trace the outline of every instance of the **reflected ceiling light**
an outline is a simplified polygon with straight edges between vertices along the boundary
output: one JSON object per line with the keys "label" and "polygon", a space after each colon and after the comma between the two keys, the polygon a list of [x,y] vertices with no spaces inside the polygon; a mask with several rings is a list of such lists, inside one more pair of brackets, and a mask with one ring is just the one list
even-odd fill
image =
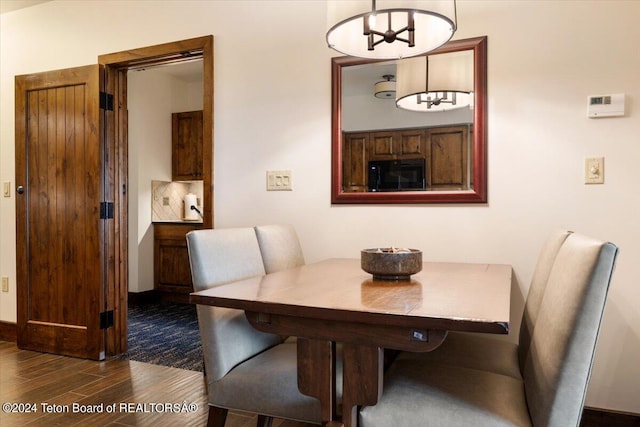
{"label": "reflected ceiling light", "polygon": [[376,98],[384,99],[388,99],[395,98],[396,92],[396,82],[391,80],[395,77],[388,74],[381,76],[386,80],[377,82],[374,86],[374,94]]}
{"label": "reflected ceiling light", "polygon": [[327,5],[329,25],[336,24],[329,28],[326,37],[329,48],[350,56],[380,59],[391,59],[406,58],[426,53],[439,47],[450,40],[456,30],[457,25],[455,0],[363,0],[328,0]]}
{"label": "reflected ceiling light", "polygon": [[473,108],[474,73],[473,68],[473,50],[456,52],[411,58],[397,61],[396,78],[397,83],[396,106],[406,110],[422,112],[445,111],[466,107]]}

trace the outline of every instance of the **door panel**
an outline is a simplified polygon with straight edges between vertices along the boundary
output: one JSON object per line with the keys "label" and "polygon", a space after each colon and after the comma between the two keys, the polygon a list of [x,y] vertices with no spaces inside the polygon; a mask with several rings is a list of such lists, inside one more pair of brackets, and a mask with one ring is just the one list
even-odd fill
{"label": "door panel", "polygon": [[462,126],[448,127],[430,131],[430,163],[429,167],[430,173],[430,182],[431,188],[439,187],[446,188],[468,189],[467,180],[467,160],[468,156],[467,131],[466,127]]}
{"label": "door panel", "polygon": [[16,77],[16,186],[23,186],[24,192],[17,195],[18,344],[20,348],[95,359],[104,358],[104,331],[100,329],[100,313],[104,307],[104,263],[105,221],[100,219],[100,203],[104,198],[104,163],[99,101],[101,74],[98,65],[76,68]]}
{"label": "door panel", "polygon": [[367,191],[368,185],[368,175],[367,152],[369,144],[369,133],[360,133],[358,134],[345,134],[344,139],[345,143],[343,149],[343,178],[344,182],[343,187],[346,191],[357,191],[362,192]]}

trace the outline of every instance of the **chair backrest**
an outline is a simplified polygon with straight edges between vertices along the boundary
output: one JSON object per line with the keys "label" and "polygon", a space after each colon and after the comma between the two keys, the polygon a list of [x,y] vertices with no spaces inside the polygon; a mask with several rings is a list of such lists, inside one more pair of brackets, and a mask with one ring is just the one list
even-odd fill
{"label": "chair backrest", "polygon": [[554,233],[548,238],[540,252],[530,285],[525,304],[524,310],[520,327],[518,351],[520,371],[523,372],[527,354],[529,350],[530,342],[537,319],[540,306],[548,280],[552,268],[558,252],[565,241],[572,231],[561,230]]}
{"label": "chair backrest", "polygon": [[304,265],[305,261],[298,237],[294,228],[290,225],[265,225],[261,226],[256,226],[255,230],[263,261],[266,273],[269,273],[299,266]]}
{"label": "chair backrest", "polygon": [[578,426],[581,416],[606,297],[618,250],[615,245],[574,233],[567,238],[556,256],[541,303],[523,373],[527,402],[533,425],[557,427]]}
{"label": "chair backrest", "polygon": [[[262,258],[254,229],[250,227],[242,228],[212,229],[191,231],[186,235],[194,289],[198,291],[234,281],[265,274]],[[218,307],[197,305],[198,319],[208,381],[215,381],[221,378],[237,364],[270,347],[281,342],[281,338],[276,335],[259,332],[250,325],[242,311]]]}

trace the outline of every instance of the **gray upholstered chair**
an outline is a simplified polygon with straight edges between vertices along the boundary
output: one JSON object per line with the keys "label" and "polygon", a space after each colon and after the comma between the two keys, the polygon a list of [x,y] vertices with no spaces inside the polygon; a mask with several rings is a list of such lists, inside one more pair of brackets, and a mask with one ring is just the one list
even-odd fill
{"label": "gray upholstered chair", "polygon": [[421,359],[433,362],[442,362],[463,367],[486,370],[514,377],[520,379],[526,356],[542,299],[555,258],[562,245],[571,233],[570,231],[560,230],[555,232],[548,238],[539,254],[528,292],[520,327],[519,339],[517,344],[491,335],[457,332],[450,332],[442,345],[433,351],[424,353],[401,352],[397,359]]}
{"label": "gray upholstered chair", "polygon": [[[209,426],[223,426],[229,409],[259,414],[259,422],[269,426],[272,417],[289,419],[312,423],[320,423],[320,404],[318,400],[300,393],[297,386],[297,367],[296,344],[283,343],[281,337],[257,331],[248,322],[242,311],[224,308],[198,305],[197,312],[204,357],[209,408]],[[241,279],[265,274],[262,258],[255,231],[252,227],[242,228],[199,230],[187,233],[187,242],[195,292],[215,286]]]}
{"label": "gray upholstered chair", "polygon": [[[296,232],[294,227],[290,225],[271,224],[273,225],[261,225],[254,227],[262,255],[266,273],[271,273],[304,265],[305,261],[302,249]],[[336,353],[336,384],[337,412],[341,413],[342,391],[342,375],[343,371],[342,356],[342,346],[338,342],[335,349]],[[287,337],[286,344],[295,344],[297,339],[296,337]]]}
{"label": "gray upholstered chair", "polygon": [[303,265],[305,262],[303,254],[296,231],[291,225],[263,225],[254,227],[261,252],[266,273],[270,273]]}
{"label": "gray upholstered chair", "polygon": [[[506,366],[499,370],[474,366],[450,364],[447,360],[433,361],[422,359],[397,359],[385,376],[383,395],[376,406],[366,407],[360,411],[360,425],[364,427],[387,426],[518,426],[549,426],[556,427],[579,426],[600,324],[618,249],[615,245],[577,234],[571,234],[559,248],[537,311],[537,318],[521,369],[517,357],[502,361]],[[520,370],[520,377],[508,373]]]}

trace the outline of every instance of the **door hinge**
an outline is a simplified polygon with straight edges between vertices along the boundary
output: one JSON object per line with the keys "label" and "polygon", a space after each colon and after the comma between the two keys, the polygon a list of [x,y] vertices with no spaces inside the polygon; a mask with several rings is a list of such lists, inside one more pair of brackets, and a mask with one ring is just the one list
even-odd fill
{"label": "door hinge", "polygon": [[109,111],[113,111],[114,109],[114,96],[105,92],[100,92],[99,100],[100,104],[100,109],[106,110]]}
{"label": "door hinge", "polygon": [[114,326],[114,313],[113,309],[108,311],[102,312],[100,314],[100,329],[106,329]]}
{"label": "door hinge", "polygon": [[114,217],[114,203],[112,202],[101,202],[100,205],[100,219],[113,219]]}

